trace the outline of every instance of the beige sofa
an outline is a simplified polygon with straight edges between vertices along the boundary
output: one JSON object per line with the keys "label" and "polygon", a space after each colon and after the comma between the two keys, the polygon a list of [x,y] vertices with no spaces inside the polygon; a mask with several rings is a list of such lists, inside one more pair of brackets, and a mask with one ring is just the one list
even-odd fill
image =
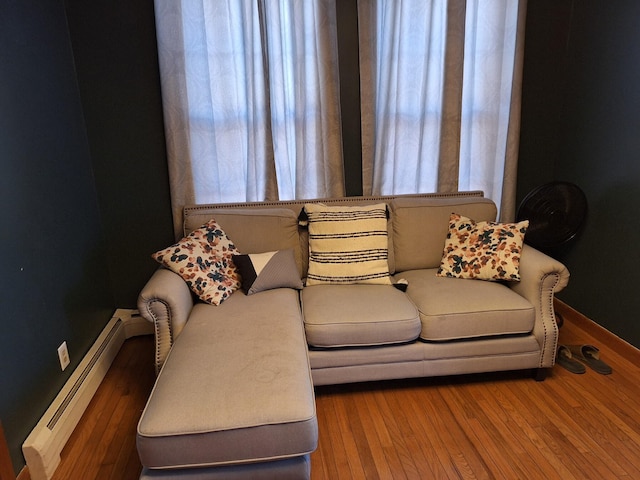
{"label": "beige sofa", "polygon": [[[311,453],[318,445],[313,386],[319,385],[414,377],[452,375],[494,371],[531,369],[539,381],[554,363],[558,332],[553,309],[553,294],[566,286],[569,275],[564,265],[525,244],[520,261],[520,282],[492,282],[435,276],[442,257],[451,212],[480,221],[495,221],[496,206],[479,192],[460,193],[326,199],[320,202],[329,205],[367,205],[384,202],[388,207],[388,263],[393,281],[407,284],[406,292],[391,285],[312,285],[302,289],[278,288],[250,296],[238,291],[218,306],[196,302],[184,281],[170,270],[158,269],[139,295],[139,312],[155,325],[157,381],[138,426],[138,449],[144,469],[141,478],[309,478]],[[254,253],[293,249],[301,278],[306,276],[309,261],[308,232],[299,226],[298,217],[306,201],[273,202],[192,206],[184,208],[185,235],[214,217],[241,253]]]}

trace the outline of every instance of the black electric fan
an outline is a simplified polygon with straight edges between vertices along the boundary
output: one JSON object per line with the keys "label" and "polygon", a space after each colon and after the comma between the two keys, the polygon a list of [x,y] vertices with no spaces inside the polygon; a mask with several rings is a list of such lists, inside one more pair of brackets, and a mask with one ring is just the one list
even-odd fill
{"label": "black electric fan", "polygon": [[[529,226],[525,235],[525,243],[551,256],[555,255],[560,247],[564,247],[577,237],[583,225],[587,215],[587,201],[584,193],[577,185],[567,182],[552,182],[538,186],[525,196],[519,207],[517,213],[517,221],[529,220]],[[559,328],[563,325],[563,317],[556,312],[556,320]]]}
{"label": "black electric fan", "polygon": [[587,215],[587,202],[585,194],[577,185],[567,182],[552,182],[538,186],[525,196],[519,207],[517,213],[517,221],[529,220],[529,225],[525,237],[525,242],[541,251],[549,254],[559,247],[567,244],[576,238],[582,227]]}

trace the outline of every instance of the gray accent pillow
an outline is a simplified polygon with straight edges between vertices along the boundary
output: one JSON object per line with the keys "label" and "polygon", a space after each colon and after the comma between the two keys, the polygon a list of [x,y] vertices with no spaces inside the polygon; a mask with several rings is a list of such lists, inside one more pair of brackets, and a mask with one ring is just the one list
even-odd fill
{"label": "gray accent pillow", "polygon": [[278,288],[287,288],[302,289],[303,286],[292,249],[287,249],[278,251],[253,254],[244,254],[234,255],[233,260],[240,275],[243,289],[248,296],[262,291]]}

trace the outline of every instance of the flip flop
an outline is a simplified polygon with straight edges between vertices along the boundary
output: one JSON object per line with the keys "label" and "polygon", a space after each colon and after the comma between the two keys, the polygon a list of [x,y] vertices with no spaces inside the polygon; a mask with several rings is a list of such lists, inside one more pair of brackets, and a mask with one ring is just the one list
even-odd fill
{"label": "flip flop", "polygon": [[600,360],[599,349],[592,345],[569,345],[568,347],[571,352],[572,356],[584,363],[595,371],[604,375],[612,374],[612,368],[602,360]]}
{"label": "flip flop", "polygon": [[585,366],[580,362],[573,359],[573,355],[568,347],[563,345],[559,345],[557,355],[556,363],[572,373],[577,374],[584,374],[586,370]]}

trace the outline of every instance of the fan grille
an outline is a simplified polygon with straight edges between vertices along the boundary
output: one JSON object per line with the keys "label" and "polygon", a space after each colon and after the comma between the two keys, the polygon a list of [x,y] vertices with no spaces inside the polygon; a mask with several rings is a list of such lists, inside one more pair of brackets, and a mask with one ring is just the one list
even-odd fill
{"label": "fan grille", "polygon": [[566,182],[552,182],[538,187],[533,190],[524,198],[517,212],[517,221],[529,220],[529,226],[525,238],[526,243],[540,249],[556,247],[566,243],[573,239],[579,232],[585,220],[587,211],[587,201],[585,195],[577,185]]}

